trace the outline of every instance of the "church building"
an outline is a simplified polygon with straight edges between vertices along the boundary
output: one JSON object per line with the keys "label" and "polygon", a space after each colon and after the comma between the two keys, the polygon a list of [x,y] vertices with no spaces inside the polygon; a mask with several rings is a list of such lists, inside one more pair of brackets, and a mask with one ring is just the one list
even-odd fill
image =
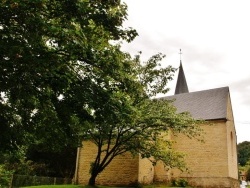
{"label": "church building", "polygon": [[[177,180],[182,179],[186,180],[190,186],[194,187],[213,188],[239,188],[238,173],[236,132],[235,127],[231,101],[229,87],[224,87],[205,90],[192,92],[189,91],[184,72],[182,62],[180,62],[179,72],[174,96],[163,97],[167,100],[174,100],[173,104],[179,112],[189,111],[194,119],[203,119],[209,123],[200,126],[204,131],[204,142],[197,141],[196,139],[191,139],[181,134],[170,137],[175,141],[174,150],[187,154],[185,159],[189,172],[182,172],[176,169],[165,169],[163,165],[159,162],[155,167],[150,163],[148,159],[137,157],[132,157],[130,153],[115,158],[111,163],[97,178],[96,183],[100,185],[131,185],[135,182],[142,184],[151,184],[157,182],[169,182],[173,179]],[[79,151],[79,159],[77,160],[76,181],[80,184],[86,185],[90,176],[89,171],[91,162],[94,159],[96,148],[94,144],[90,142],[84,142],[82,147]]]}

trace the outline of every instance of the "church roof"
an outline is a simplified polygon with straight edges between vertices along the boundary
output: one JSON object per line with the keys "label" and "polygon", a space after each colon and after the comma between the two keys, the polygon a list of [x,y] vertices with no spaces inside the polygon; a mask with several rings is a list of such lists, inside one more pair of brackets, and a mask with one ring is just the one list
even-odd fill
{"label": "church roof", "polygon": [[171,96],[165,97],[161,99],[174,100],[173,104],[177,108],[177,112],[180,113],[186,111],[190,112],[193,118],[198,119],[209,120],[222,119],[226,119],[227,115],[227,103],[229,91],[229,87],[221,87],[223,88],[219,88],[213,89],[200,91],[187,93],[183,93]]}
{"label": "church roof", "polygon": [[182,62],[180,60],[180,64],[178,76],[176,85],[175,94],[186,93],[188,93],[189,92],[185,76],[184,71],[182,66]]}

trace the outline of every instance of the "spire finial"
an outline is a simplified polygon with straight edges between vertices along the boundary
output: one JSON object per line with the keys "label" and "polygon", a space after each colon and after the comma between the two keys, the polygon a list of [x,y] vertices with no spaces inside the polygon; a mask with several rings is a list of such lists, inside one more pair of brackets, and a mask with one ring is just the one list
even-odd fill
{"label": "spire finial", "polygon": [[181,62],[181,57],[182,53],[181,48],[179,53],[180,55],[180,60]]}

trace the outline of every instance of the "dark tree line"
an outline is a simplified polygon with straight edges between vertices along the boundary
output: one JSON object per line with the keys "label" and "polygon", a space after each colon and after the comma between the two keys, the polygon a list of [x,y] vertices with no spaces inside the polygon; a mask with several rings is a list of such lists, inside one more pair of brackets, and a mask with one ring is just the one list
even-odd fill
{"label": "dark tree line", "polygon": [[246,141],[243,142],[238,144],[237,148],[238,156],[238,161],[241,166],[245,166],[246,165],[249,160],[250,162],[250,142]]}

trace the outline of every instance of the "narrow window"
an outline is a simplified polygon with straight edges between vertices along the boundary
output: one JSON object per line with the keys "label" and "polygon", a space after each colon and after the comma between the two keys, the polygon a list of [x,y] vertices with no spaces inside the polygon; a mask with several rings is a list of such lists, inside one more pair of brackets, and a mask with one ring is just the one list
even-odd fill
{"label": "narrow window", "polygon": [[232,130],[231,133],[231,154],[233,158],[234,150],[233,151],[234,148],[233,135]]}

